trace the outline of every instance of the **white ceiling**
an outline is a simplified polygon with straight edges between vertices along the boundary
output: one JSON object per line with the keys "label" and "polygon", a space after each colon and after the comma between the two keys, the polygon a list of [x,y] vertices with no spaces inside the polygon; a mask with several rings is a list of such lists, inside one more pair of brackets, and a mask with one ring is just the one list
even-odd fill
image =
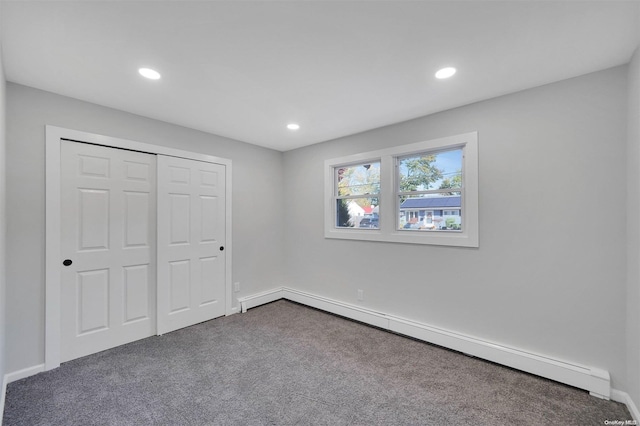
{"label": "white ceiling", "polygon": [[[2,1],[2,47],[7,79],[14,82],[250,143],[284,151],[402,121],[516,91],[627,63],[638,43],[638,1],[589,1],[585,2],[493,1],[148,1],[14,1]],[[432,75],[443,66],[456,66],[459,72],[450,80],[436,80]],[[142,66],[154,68],[164,76],[158,81],[143,80],[136,72]],[[294,133],[285,127],[292,121],[302,126]]]}

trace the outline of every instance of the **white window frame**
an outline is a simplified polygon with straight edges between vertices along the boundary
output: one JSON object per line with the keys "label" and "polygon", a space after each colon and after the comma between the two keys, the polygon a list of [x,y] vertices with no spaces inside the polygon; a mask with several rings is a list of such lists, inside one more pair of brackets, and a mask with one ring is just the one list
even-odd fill
{"label": "white window frame", "polygon": [[[376,198],[380,201],[381,193],[367,194],[360,194],[345,196],[339,196],[336,191],[337,191],[337,185],[338,169],[344,167],[350,167],[366,165],[368,163],[378,163],[380,159],[375,159],[363,162],[359,162],[351,164],[344,164],[340,167],[335,167],[332,169],[334,174],[332,181],[334,185],[332,192],[336,196],[333,199],[336,206],[337,206],[337,199],[351,200],[371,198]],[[363,229],[355,225],[352,229]],[[340,229],[345,229],[349,227],[339,227],[335,226]],[[334,210],[334,222],[336,221],[335,214],[336,213]],[[356,217],[364,217],[364,215],[360,216],[359,213]],[[376,228],[363,228],[366,229],[378,229]]]}
{"label": "white window frame", "polygon": [[[478,174],[478,132],[472,132],[364,153],[325,160],[325,238],[436,245],[468,247],[479,247],[478,191],[479,187]],[[440,151],[461,147],[463,151],[462,163],[463,187],[461,202],[462,218],[462,230],[457,232],[441,231],[418,231],[414,232],[398,229],[399,217],[398,194],[399,188],[396,158],[432,151]],[[341,167],[369,161],[380,161],[380,183],[379,229],[355,228],[340,228],[336,226],[335,177],[335,169]]]}

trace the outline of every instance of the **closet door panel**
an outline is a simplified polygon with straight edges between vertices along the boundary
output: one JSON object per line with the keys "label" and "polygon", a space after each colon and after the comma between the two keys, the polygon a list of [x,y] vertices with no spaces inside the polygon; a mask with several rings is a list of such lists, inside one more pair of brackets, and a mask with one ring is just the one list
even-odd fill
{"label": "closet door panel", "polygon": [[158,155],[158,333],[161,334],[221,316],[225,314],[225,192],[225,166],[217,164]]}
{"label": "closet door panel", "polygon": [[156,299],[155,288],[156,255],[155,248],[156,222],[156,160],[154,155],[70,141],[61,141],[61,252],[65,262],[61,272],[61,362],[67,361],[156,334]]}

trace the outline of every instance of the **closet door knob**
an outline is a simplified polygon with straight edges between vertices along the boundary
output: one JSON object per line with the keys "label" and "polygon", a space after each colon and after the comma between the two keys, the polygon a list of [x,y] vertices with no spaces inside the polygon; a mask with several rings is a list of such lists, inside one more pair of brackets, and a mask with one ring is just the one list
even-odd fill
{"label": "closet door knob", "polygon": [[224,249],[224,246],[220,246],[220,251],[224,251],[225,247]]}
{"label": "closet door knob", "polygon": [[72,260],[70,259],[66,259],[63,261],[63,265],[66,266],[70,266],[72,264]]}

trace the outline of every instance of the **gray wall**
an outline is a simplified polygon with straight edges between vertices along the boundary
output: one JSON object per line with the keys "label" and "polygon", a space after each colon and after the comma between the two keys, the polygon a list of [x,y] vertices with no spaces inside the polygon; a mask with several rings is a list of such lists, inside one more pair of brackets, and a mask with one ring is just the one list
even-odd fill
{"label": "gray wall", "polygon": [[[628,214],[637,214],[640,197],[640,157],[639,114],[627,106],[640,99],[638,52],[631,66],[611,69],[293,151],[281,153],[14,84],[7,84],[7,245],[12,248],[7,254],[6,320],[12,325],[6,332],[6,371],[12,372],[44,362],[44,124],[48,124],[215,155],[233,159],[234,281],[241,281],[241,296],[285,285],[537,353],[610,370],[615,388],[628,390],[638,405],[640,388],[637,377],[640,366],[637,309],[639,302],[637,258],[640,233]],[[330,158],[471,131],[480,132],[480,249],[472,249],[323,239],[323,161]],[[364,289],[365,302],[356,301],[357,289]],[[629,79],[631,97],[627,97],[627,75]],[[0,207],[0,240],[3,226]],[[634,179],[627,189],[624,181]]]}
{"label": "gray wall", "polygon": [[[0,381],[2,381],[6,372],[5,363],[5,356],[6,350],[5,337],[6,333],[5,329],[6,291],[6,246],[5,242],[6,238],[6,172],[5,160],[6,142],[6,87],[4,70],[2,58],[1,39],[0,42]],[[2,6],[0,3],[0,10]]]}
{"label": "gray wall", "polygon": [[627,316],[626,320],[627,334],[627,374],[629,378],[628,391],[636,406],[640,408],[640,314],[638,308],[640,304],[640,150],[640,46],[635,52],[629,67],[628,78],[629,89],[628,104],[628,142],[627,165],[628,198],[627,211],[628,242],[627,273]]}
{"label": "gray wall", "polygon": [[[625,160],[626,147],[627,67],[618,67],[394,125],[289,152],[284,154],[285,186],[285,284],[309,292],[525,350],[611,371],[613,387],[625,390],[625,331],[626,257]],[[323,239],[323,163],[325,159],[472,131],[479,131],[480,181],[480,247],[475,249]],[[357,302],[357,289],[364,289],[364,302]]]}
{"label": "gray wall", "polygon": [[9,83],[7,87],[7,220],[8,224],[7,243],[10,248],[7,257],[7,322],[12,325],[7,331],[7,371],[11,372],[44,363],[44,272],[45,200],[44,196],[45,128],[46,124],[224,157],[233,160],[233,280],[241,283],[241,291],[237,296],[259,292],[281,284],[283,231],[282,206],[284,199],[283,193],[282,154],[278,152],[84,102],[23,86]]}

